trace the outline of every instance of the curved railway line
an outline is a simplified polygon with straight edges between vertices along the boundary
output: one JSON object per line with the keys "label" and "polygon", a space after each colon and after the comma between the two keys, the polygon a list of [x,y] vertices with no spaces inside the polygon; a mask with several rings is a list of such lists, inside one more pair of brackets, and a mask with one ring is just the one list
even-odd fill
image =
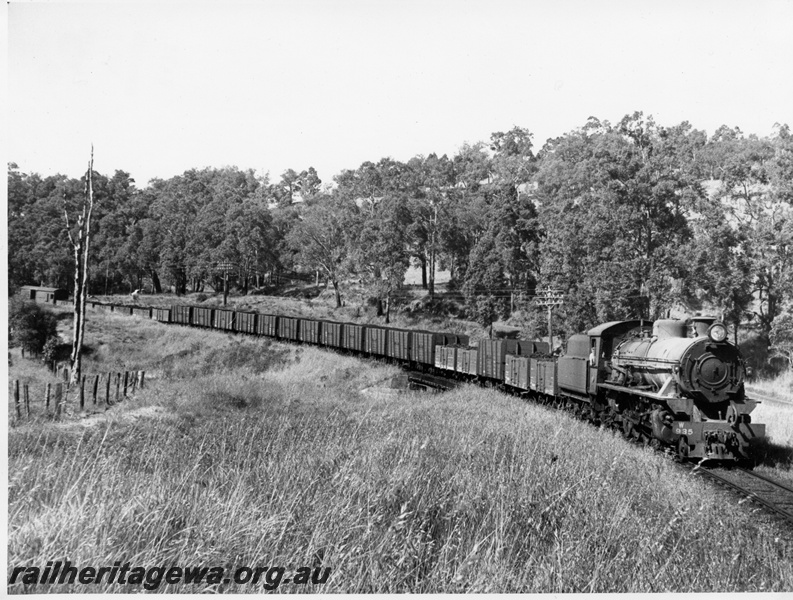
{"label": "curved railway line", "polygon": [[737,493],[746,499],[759,504],[793,524],[793,487],[770,478],[766,476],[744,468],[710,468],[699,466],[692,466],[692,471],[713,481]]}

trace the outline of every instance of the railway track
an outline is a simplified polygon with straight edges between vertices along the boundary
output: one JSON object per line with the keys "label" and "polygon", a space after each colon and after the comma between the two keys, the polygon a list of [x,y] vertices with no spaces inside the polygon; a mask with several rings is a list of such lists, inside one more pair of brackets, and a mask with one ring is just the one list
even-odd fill
{"label": "railway track", "polygon": [[692,467],[694,472],[738,493],[746,499],[757,503],[793,524],[793,487],[744,468],[710,468],[699,466]]}
{"label": "railway track", "polygon": [[765,403],[773,403],[791,406],[793,406],[793,399],[785,399],[772,396],[765,394],[750,386],[746,386],[746,393],[750,398],[761,401]]}
{"label": "railway track", "polygon": [[432,375],[417,371],[410,371],[408,374],[408,380],[410,384],[425,388],[444,391],[454,389],[460,385],[459,381],[449,378]]}

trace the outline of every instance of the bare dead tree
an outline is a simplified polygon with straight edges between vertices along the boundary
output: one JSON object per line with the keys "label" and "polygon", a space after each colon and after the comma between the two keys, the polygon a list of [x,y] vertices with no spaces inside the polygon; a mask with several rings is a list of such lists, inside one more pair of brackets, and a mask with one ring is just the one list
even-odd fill
{"label": "bare dead tree", "polygon": [[91,218],[94,204],[92,180],[93,164],[93,147],[92,145],[85,186],[84,196],[81,213],[77,217],[77,227],[76,238],[73,237],[67,209],[64,205],[64,211],[67,232],[74,251],[75,266],[73,343],[71,357],[71,376],[70,383],[75,384],[79,382],[81,375],[81,362],[85,323],[85,309],[87,294],[89,249],[91,230]]}

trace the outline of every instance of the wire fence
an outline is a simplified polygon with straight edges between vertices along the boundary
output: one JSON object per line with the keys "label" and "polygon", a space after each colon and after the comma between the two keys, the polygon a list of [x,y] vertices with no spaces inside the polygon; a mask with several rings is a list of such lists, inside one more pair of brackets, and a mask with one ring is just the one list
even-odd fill
{"label": "wire fence", "polygon": [[[11,383],[16,422],[18,422],[38,416],[54,416],[57,421],[62,417],[70,402],[79,405],[80,410],[85,410],[86,403],[96,406],[100,404],[111,406],[134,394],[139,389],[143,389],[145,382],[145,371],[124,371],[82,376],[76,384],[71,385],[67,382],[53,384],[48,382],[45,387],[32,390],[30,384],[15,380]],[[58,375],[68,379],[67,371],[59,370]]]}

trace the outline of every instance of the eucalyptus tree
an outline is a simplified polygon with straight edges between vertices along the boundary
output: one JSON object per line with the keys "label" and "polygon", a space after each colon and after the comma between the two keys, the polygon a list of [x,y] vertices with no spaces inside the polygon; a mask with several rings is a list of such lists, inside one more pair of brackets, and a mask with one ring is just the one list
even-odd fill
{"label": "eucalyptus tree", "polygon": [[445,155],[439,157],[433,153],[425,157],[420,155],[410,159],[401,179],[411,214],[411,224],[408,229],[411,256],[417,261],[422,271],[422,286],[427,289],[431,299],[435,295],[435,278],[439,256],[442,248],[441,243],[444,224],[449,222],[452,211],[455,179],[453,162]]}
{"label": "eucalyptus tree", "polygon": [[748,278],[748,296],[741,308],[748,307],[750,298],[754,299],[751,311],[767,344],[776,319],[785,303],[793,294],[793,173],[793,139],[787,126],[779,126],[775,135],[770,139],[744,135],[739,129],[722,126],[713,135],[706,146],[703,161],[710,174],[716,178],[712,201],[716,202],[732,237],[734,253],[747,268],[728,270],[733,287],[744,287]]}
{"label": "eucalyptus tree", "polygon": [[[622,119],[617,126],[592,119],[583,127],[547,143],[539,155],[538,189],[539,213],[544,235],[540,245],[542,282],[567,291],[564,313],[568,330],[581,330],[595,323],[637,316],[654,317],[662,315],[681,295],[681,283],[687,275],[681,253],[692,237],[687,217],[692,204],[702,193],[695,174],[686,168],[698,143],[690,143],[688,151],[681,151],[681,140],[702,138],[685,124],[673,130],[662,129],[639,112]],[[670,136],[677,142],[668,144]]]}
{"label": "eucalyptus tree", "polygon": [[389,324],[393,297],[403,285],[405,275],[410,264],[410,257],[408,249],[408,229],[411,218],[408,206],[400,195],[389,192],[378,204],[374,212],[360,211],[356,234],[352,239],[351,249],[355,267],[367,286],[369,295],[376,303],[378,316],[385,316],[385,322]]}
{"label": "eucalyptus tree", "polygon": [[470,316],[478,323],[487,329],[492,338],[492,323],[508,315],[510,307],[510,297],[508,292],[503,259],[503,255],[498,251],[497,233],[491,225],[476,243],[472,250],[463,290],[464,295]]}
{"label": "eucalyptus tree", "polygon": [[293,169],[288,169],[282,173],[280,182],[273,187],[273,192],[275,199],[279,206],[288,206],[295,202],[299,196],[304,200],[312,197],[318,194],[321,190],[321,180],[313,166],[298,173]]}
{"label": "eucalyptus tree", "polygon": [[334,289],[337,308],[342,306],[342,300],[340,286],[342,279],[350,272],[351,264],[348,251],[350,244],[350,226],[357,208],[354,203],[338,197],[331,197],[307,206],[297,218],[286,236],[286,244],[294,253],[296,262],[304,267],[320,271],[332,285]]}

